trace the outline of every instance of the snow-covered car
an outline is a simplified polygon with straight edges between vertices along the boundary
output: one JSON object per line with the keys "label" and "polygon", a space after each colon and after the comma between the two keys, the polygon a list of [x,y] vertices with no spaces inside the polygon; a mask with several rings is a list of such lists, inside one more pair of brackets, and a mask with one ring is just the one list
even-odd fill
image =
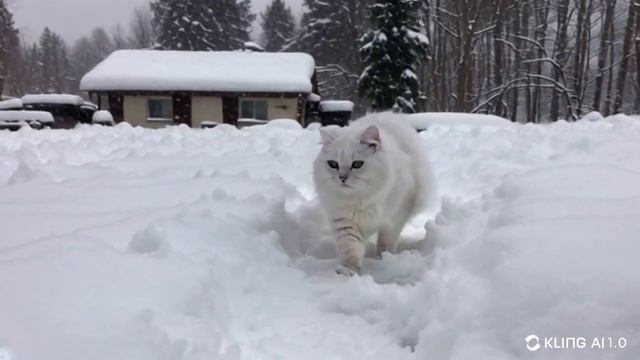
{"label": "snow-covered car", "polygon": [[29,126],[35,129],[40,129],[44,127],[51,127],[54,125],[55,121],[52,114],[48,112],[38,111],[18,111],[13,110],[9,111],[0,111],[0,130],[10,130],[14,131],[18,130],[24,126]]}

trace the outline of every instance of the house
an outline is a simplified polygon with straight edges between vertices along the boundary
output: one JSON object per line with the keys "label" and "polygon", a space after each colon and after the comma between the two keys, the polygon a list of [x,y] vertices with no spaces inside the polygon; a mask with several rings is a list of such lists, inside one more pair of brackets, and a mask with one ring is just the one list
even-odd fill
{"label": "house", "polygon": [[309,54],[300,53],[221,52],[203,52],[148,50],[121,50],[113,53],[82,78],[80,88],[89,93],[90,98],[102,109],[112,113],[116,122],[126,121],[134,125],[156,128],[171,124],[185,124],[196,127],[213,122],[237,125],[242,119],[261,120],[266,121],[281,118],[295,119],[304,124],[308,97],[315,91],[314,60]]}

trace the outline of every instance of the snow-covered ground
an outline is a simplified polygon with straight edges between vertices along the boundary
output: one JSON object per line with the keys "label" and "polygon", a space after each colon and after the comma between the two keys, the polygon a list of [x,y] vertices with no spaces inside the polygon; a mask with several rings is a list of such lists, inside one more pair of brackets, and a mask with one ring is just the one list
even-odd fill
{"label": "snow-covered ground", "polygon": [[[286,121],[239,130],[223,125],[205,131],[179,127],[152,131],[120,124],[114,128],[85,126],[71,131],[57,130],[0,132],[0,360],[213,359],[638,359],[640,348],[640,119],[619,116],[603,120],[526,126],[495,122],[434,122],[421,135],[437,172],[442,208],[414,219],[405,232],[404,252],[365,261],[365,274],[351,278],[336,276],[333,245],[316,204],[310,175],[312,160],[319,149],[317,130],[300,128]],[[530,353],[523,340],[529,335],[538,335],[543,348]],[[593,337],[603,338],[605,349],[593,348]],[[544,337],[550,338],[556,348],[545,348]]]}

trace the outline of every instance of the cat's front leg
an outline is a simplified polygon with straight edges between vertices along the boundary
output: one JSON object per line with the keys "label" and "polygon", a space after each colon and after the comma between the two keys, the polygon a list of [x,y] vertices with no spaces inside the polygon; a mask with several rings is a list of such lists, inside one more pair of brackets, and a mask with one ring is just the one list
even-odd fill
{"label": "cat's front leg", "polygon": [[335,230],[337,237],[337,248],[340,265],[336,270],[337,273],[350,276],[360,272],[362,268],[365,251],[365,244],[366,238],[355,224],[344,218],[334,219]]}

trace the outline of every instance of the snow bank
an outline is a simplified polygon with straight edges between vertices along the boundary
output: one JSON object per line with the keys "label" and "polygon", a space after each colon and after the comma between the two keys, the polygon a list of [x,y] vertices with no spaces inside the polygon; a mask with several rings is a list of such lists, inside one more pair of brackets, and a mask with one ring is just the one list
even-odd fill
{"label": "snow bank", "polygon": [[[155,130],[136,128],[124,123],[111,128],[82,126],[70,131],[25,131],[0,133],[0,357],[7,353],[15,359],[390,359],[636,359],[640,351],[640,291],[637,265],[640,199],[640,122],[629,117],[618,116],[592,122],[497,126],[480,120],[460,127],[456,122],[433,122],[421,136],[432,159],[442,197],[440,211],[417,216],[404,231],[400,254],[365,259],[365,274],[350,279],[334,275],[335,252],[325,217],[316,204],[310,173],[320,145],[317,129],[301,129],[286,121],[242,129],[223,124],[206,131],[181,126]],[[585,337],[590,348],[527,350],[524,339],[530,335],[557,339]],[[591,349],[593,337],[628,340],[624,348]]]}
{"label": "snow bank", "polygon": [[353,111],[354,106],[353,102],[344,100],[326,100],[320,102],[320,111],[325,112],[349,112]]}
{"label": "snow bank", "polygon": [[112,114],[108,111],[104,110],[100,110],[95,112],[92,116],[92,121],[94,124],[113,125],[115,124]]}
{"label": "snow bank", "polygon": [[0,111],[0,121],[7,122],[17,122],[22,121],[26,122],[33,121],[37,121],[43,124],[50,125],[55,122],[54,118],[51,113],[42,111],[23,111],[17,110],[15,111],[12,110],[8,111]]}
{"label": "snow bank", "polygon": [[52,104],[71,105],[80,106],[85,103],[84,99],[79,96],[75,95],[65,94],[30,94],[22,97],[21,100],[24,105],[39,104]]}
{"label": "snow bank", "polygon": [[195,91],[239,91],[262,92],[300,92],[309,93],[312,89],[311,79],[315,70],[315,62],[309,54],[298,53],[227,52],[225,51],[211,52],[136,50],[120,50],[113,53],[82,78],[80,88],[85,91],[112,90]]}
{"label": "snow bank", "polygon": [[0,101],[0,110],[6,110],[21,109],[23,105],[21,100],[16,98],[12,99],[10,99],[2,101]]}
{"label": "snow bank", "polygon": [[432,112],[428,113],[420,113],[407,115],[407,118],[413,126],[420,130],[428,129],[431,126],[435,124],[445,124],[454,122],[458,125],[472,125],[501,126],[507,126],[511,123],[509,120],[493,115],[462,113],[448,112]]}

